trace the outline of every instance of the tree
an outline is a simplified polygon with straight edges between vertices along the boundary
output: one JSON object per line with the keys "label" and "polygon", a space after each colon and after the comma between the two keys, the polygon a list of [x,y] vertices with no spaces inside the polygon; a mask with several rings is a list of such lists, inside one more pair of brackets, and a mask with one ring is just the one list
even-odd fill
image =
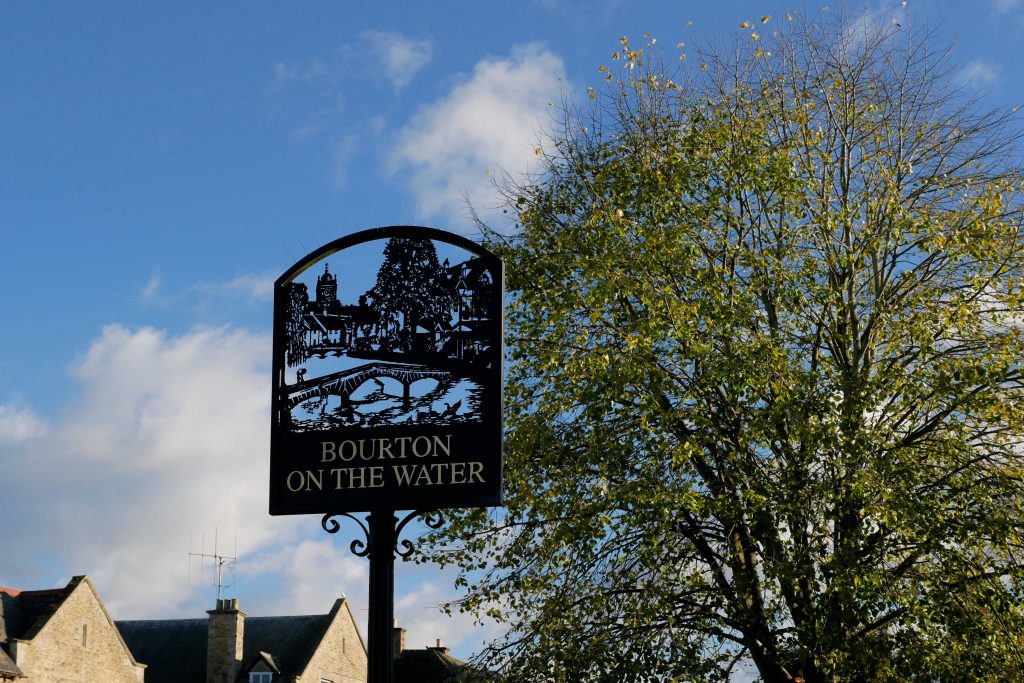
{"label": "tree", "polygon": [[285,288],[285,308],[284,321],[286,345],[286,356],[289,366],[298,366],[305,362],[309,356],[306,327],[304,317],[309,306],[308,287],[303,283],[289,282]]}
{"label": "tree", "polygon": [[397,329],[390,330],[392,335],[382,334],[382,341],[390,346],[392,350],[411,351],[413,336],[416,326],[422,323],[432,324],[440,321],[448,321],[456,304],[454,293],[446,287],[447,276],[437,258],[436,250],[432,242],[428,240],[406,238],[390,238],[384,248],[384,260],[378,272],[375,285],[366,295],[368,303],[379,316],[382,325],[387,325],[394,314],[401,314],[401,320]]}
{"label": "tree", "polygon": [[504,190],[520,225],[511,236],[492,235],[492,245],[507,261],[509,292],[505,509],[455,511],[448,529],[433,539],[432,560],[460,564],[465,597],[455,606],[505,622],[510,631],[484,655],[516,681],[724,681],[741,666],[753,667],[763,681],[1024,680],[1021,543],[1024,532],[1024,385],[1024,275],[1019,137],[1011,112],[988,111],[956,89],[948,50],[934,48],[934,35],[906,25],[877,25],[834,12],[807,18],[765,18],[728,48],[695,50],[672,71],[624,39],[604,92],[591,90],[592,108],[581,115],[570,110],[543,153],[544,172]]}

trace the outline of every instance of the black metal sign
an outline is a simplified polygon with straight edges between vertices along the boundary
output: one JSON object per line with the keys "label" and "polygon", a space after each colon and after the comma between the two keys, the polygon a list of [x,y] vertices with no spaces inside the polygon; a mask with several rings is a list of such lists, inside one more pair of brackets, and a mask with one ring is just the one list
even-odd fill
{"label": "black metal sign", "polygon": [[270,514],[336,513],[388,509],[431,509],[498,505],[501,501],[501,400],[503,267],[499,258],[466,238],[435,229],[403,226],[362,231],[325,245],[291,267],[275,283],[272,432]]}

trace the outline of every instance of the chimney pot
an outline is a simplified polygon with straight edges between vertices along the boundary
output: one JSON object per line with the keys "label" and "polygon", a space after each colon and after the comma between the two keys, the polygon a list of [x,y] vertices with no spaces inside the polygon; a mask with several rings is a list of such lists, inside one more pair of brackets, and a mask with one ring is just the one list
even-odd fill
{"label": "chimney pot", "polygon": [[427,648],[427,649],[438,652],[443,655],[447,655],[449,648],[442,645],[442,641],[440,638],[436,638],[436,646]]}
{"label": "chimney pot", "polygon": [[397,618],[393,622],[392,634],[393,650],[393,657],[397,658],[401,655],[405,648],[405,639],[406,629],[398,627],[397,622]]}
{"label": "chimney pot", "polygon": [[238,599],[217,599],[217,609],[208,612],[209,618],[208,623],[206,663],[206,683],[233,683],[237,680],[244,648],[244,624],[245,614],[238,610]]}

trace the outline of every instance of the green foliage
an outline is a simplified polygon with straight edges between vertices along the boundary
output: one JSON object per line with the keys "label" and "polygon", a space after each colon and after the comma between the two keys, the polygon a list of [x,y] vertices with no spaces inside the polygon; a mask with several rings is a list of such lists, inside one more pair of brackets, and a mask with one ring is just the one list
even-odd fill
{"label": "green foliage", "polygon": [[543,155],[545,170],[533,182],[505,189],[522,226],[512,237],[493,236],[492,245],[508,261],[510,371],[507,383],[506,510],[462,511],[435,541],[432,560],[460,564],[467,595],[457,607],[507,622],[510,631],[489,653],[488,665],[504,667],[512,681],[695,681],[727,679],[745,661],[766,681],[1024,680],[1021,543],[1024,532],[1024,455],[1022,177],[1008,115],[980,110],[949,87],[947,55],[907,27],[876,27],[826,15],[781,22],[773,36],[754,36],[746,25],[734,47],[691,54],[673,73],[625,40],[603,93],[591,91],[593,109],[568,118]]}

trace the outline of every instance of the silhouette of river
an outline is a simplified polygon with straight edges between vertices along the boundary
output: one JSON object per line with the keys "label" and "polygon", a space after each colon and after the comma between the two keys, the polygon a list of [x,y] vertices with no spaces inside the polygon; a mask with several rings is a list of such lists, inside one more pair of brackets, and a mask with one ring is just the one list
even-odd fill
{"label": "silhouette of river", "polygon": [[320,431],[342,426],[377,426],[403,424],[417,424],[436,425],[481,421],[482,386],[470,379],[454,377],[446,380],[422,379],[411,384],[408,401],[404,400],[402,383],[388,378],[374,379],[365,383],[353,393],[347,402],[334,395],[322,399],[313,397],[291,409],[294,431]]}

